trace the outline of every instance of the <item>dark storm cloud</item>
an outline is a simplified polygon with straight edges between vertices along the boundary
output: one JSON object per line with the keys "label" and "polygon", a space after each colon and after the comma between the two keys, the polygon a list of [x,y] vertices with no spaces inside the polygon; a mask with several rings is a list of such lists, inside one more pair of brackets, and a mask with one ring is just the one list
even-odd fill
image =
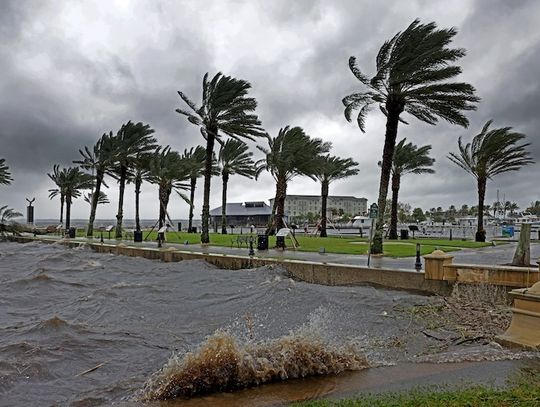
{"label": "dark storm cloud", "polygon": [[[398,138],[406,137],[417,144],[432,144],[437,174],[404,178],[401,199],[424,208],[476,202],[474,181],[446,159],[447,152],[456,150],[458,136],[468,141],[488,119],[495,118],[494,126],[511,126],[528,135],[534,155],[540,161],[539,123],[540,91],[536,76],[540,66],[540,37],[536,22],[540,14],[540,4],[533,1],[491,1],[450,3],[442,1],[375,2],[337,1],[311,1],[149,2],[127,2],[121,1],[80,3],[0,1],[0,65],[0,155],[8,160],[17,183],[0,191],[2,201],[18,208],[24,194],[39,193],[48,216],[56,216],[56,204],[46,202],[46,189],[50,187],[45,175],[55,163],[69,165],[83,145],[92,145],[103,132],[115,131],[127,120],[149,122],[160,142],[181,150],[203,142],[198,129],[173,110],[184,106],[176,92],[181,89],[199,105],[203,73],[221,71],[250,81],[263,125],[273,136],[283,125],[302,125],[308,133],[334,142],[334,154],[352,157],[360,162],[360,175],[332,186],[332,192],[376,198],[379,172],[378,165],[384,134],[384,117],[376,108],[368,117],[366,134],[360,133],[355,123],[345,123],[341,98],[362,88],[347,67],[348,56],[356,55],[360,66],[369,76],[374,73],[374,59],[381,44],[418,16],[423,22],[436,21],[440,27],[457,26],[459,32],[454,45],[466,48],[469,54],[460,63],[464,72],[461,79],[474,84],[483,99],[477,112],[469,113],[471,124],[467,130],[443,122],[433,127],[411,119],[409,126],[401,125]],[[530,185],[536,185],[537,166],[532,166],[516,176],[499,176],[488,187],[488,201],[498,188],[523,204],[535,198]],[[273,192],[272,179],[265,175],[257,182],[236,178],[230,189],[230,201],[269,198]],[[301,178],[290,185],[290,193],[320,193],[318,184]],[[220,185],[218,178],[212,184],[212,206],[219,205]],[[116,191],[113,187],[108,191],[112,203],[102,211],[113,217]],[[75,216],[87,216],[86,204],[75,204]],[[185,216],[186,207],[175,201],[172,205],[178,216]],[[143,216],[155,216],[149,209]]]}

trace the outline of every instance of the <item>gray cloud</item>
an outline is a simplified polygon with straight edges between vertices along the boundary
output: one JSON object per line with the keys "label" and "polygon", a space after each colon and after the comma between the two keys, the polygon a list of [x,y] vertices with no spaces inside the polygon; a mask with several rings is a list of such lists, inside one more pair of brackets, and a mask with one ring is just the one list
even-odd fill
{"label": "gray cloud", "polygon": [[[536,76],[540,66],[540,32],[536,29],[540,6],[536,1],[459,2],[449,3],[441,1],[380,2],[360,1],[236,1],[226,2],[133,2],[110,2],[60,3],[5,1],[0,5],[0,66],[0,156],[7,158],[15,178],[14,186],[0,188],[0,202],[22,209],[25,196],[38,196],[39,217],[56,217],[58,204],[47,200],[47,189],[52,187],[46,176],[54,164],[70,165],[83,145],[92,145],[103,132],[116,131],[127,120],[145,121],[154,127],[160,142],[181,150],[203,142],[198,130],[173,110],[183,104],[175,91],[182,90],[199,103],[203,73],[221,71],[250,81],[259,104],[258,112],[265,128],[272,134],[287,124],[303,126],[309,134],[334,142],[334,154],[352,157],[360,162],[360,176],[332,185],[332,192],[376,199],[379,173],[376,163],[381,155],[385,120],[376,110],[368,118],[366,135],[343,119],[341,97],[360,88],[347,66],[348,56],[355,55],[365,73],[373,73],[375,56],[382,43],[417,17],[424,21],[436,21],[441,27],[456,26],[459,31],[455,44],[469,51],[461,64],[464,71],[462,79],[475,85],[482,100],[478,111],[470,114],[471,125],[467,130],[444,123],[434,127],[412,120],[409,126],[400,126],[399,135],[420,144],[432,144],[437,174],[405,177],[401,193],[402,200],[423,208],[476,203],[474,180],[446,159],[447,152],[456,150],[459,135],[468,141],[490,117],[496,126],[511,125],[528,136],[534,156],[540,161],[539,125],[540,91]],[[522,205],[540,198],[534,189],[538,172],[536,164],[514,174],[496,178],[488,186],[488,201],[494,199],[497,189]],[[269,199],[275,186],[266,174],[257,182],[234,177],[230,187],[230,200]],[[319,194],[320,186],[308,179],[297,179],[290,184],[288,192]],[[155,217],[155,188],[146,184],[143,195],[143,217]],[[112,182],[108,192],[112,203],[100,209],[99,217],[114,217],[117,191]],[[186,217],[188,207],[175,198],[170,206],[174,217]],[[212,207],[220,204],[220,179],[213,180]],[[82,201],[75,203],[73,216],[85,218],[89,207]],[[125,216],[132,216],[133,210],[128,202]],[[200,187],[196,202],[201,202]]]}

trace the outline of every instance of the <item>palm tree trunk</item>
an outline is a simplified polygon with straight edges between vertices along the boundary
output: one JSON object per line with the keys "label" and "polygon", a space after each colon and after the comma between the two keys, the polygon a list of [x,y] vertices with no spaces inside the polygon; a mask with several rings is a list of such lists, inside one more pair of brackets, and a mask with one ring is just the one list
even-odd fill
{"label": "palm tree trunk", "polygon": [[135,180],[135,214],[136,230],[139,231],[141,230],[140,221],[140,196],[142,180],[138,177]]}
{"label": "palm tree trunk", "polygon": [[99,199],[101,185],[104,177],[104,170],[98,170],[96,174],[96,182],[95,189],[92,195],[91,209],[89,221],[87,231],[87,237],[93,237],[93,229],[98,203],[98,197]]}
{"label": "palm tree trunk", "polygon": [[379,188],[378,205],[378,215],[371,248],[371,254],[382,254],[383,250],[383,234],[384,216],[389,183],[390,181],[391,171],[399,120],[399,115],[403,110],[403,106],[399,105],[392,101],[386,103],[388,113],[386,126],[385,141],[383,151],[383,157],[381,167],[381,175]]}
{"label": "palm tree trunk", "polygon": [[278,179],[276,186],[276,213],[275,224],[276,232],[283,228],[284,224],[283,220],[285,215],[284,210],[286,195],[287,184],[285,179]]}
{"label": "palm tree trunk", "polygon": [[194,207],[194,200],[195,196],[196,182],[197,178],[195,177],[191,177],[190,182],[190,204],[188,222],[188,233],[191,233],[193,225],[192,226]]}
{"label": "palm tree trunk", "polygon": [[160,185],[158,195],[159,193],[159,200],[160,204],[159,213],[159,228],[161,228],[166,224],[167,208],[171,190],[168,186],[164,185]]}
{"label": "palm tree trunk", "polygon": [[400,185],[400,176],[395,173],[392,176],[392,194],[391,213],[391,217],[389,233],[389,239],[396,240],[398,239],[397,229],[398,217],[398,197]]}
{"label": "palm tree trunk", "polygon": [[117,216],[116,214],[117,222],[115,235],[116,239],[122,239],[122,232],[123,210],[123,202],[124,198],[125,186],[127,174],[127,168],[122,165],[121,170],[119,184],[119,198]]}
{"label": "palm tree trunk", "polygon": [[205,162],[204,185],[202,215],[202,224],[201,243],[205,244],[209,244],[209,211],[210,187],[212,174],[213,156],[213,149],[215,141],[215,134],[217,134],[217,128],[211,128],[207,133],[206,156]]}
{"label": "palm tree trunk", "polygon": [[272,209],[267,226],[267,228],[265,234],[268,235],[270,234],[274,225],[275,216],[276,212],[277,204],[277,186],[276,188],[276,193],[272,207]]}
{"label": "palm tree trunk", "polygon": [[66,231],[69,231],[70,225],[71,207],[71,198],[70,196],[66,196],[66,225],[65,227]]}
{"label": "palm tree trunk", "polygon": [[60,220],[60,224],[63,224],[63,219],[64,203],[65,199],[64,195],[61,195],[60,197],[61,203]]}
{"label": "palm tree trunk", "polygon": [[226,213],[227,191],[227,187],[229,176],[230,175],[226,172],[225,171],[222,175],[223,184],[222,195],[222,211],[221,222],[222,234],[227,234],[227,222]]}
{"label": "palm tree trunk", "polygon": [[327,201],[329,190],[329,181],[323,181],[321,188],[321,220],[320,227],[321,225],[320,233],[320,237],[327,237],[327,232],[326,228],[327,224]]}
{"label": "palm tree trunk", "polygon": [[486,233],[484,227],[484,204],[487,179],[480,177],[477,182],[478,196],[478,221],[477,230],[475,238],[476,242],[485,242],[486,238]]}

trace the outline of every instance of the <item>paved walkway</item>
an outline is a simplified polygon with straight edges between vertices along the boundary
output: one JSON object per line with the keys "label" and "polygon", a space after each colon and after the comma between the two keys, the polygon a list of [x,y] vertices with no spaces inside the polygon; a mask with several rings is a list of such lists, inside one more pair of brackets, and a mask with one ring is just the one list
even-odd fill
{"label": "paved walkway", "polygon": [[[269,249],[268,251],[255,251],[255,257],[300,260],[307,261],[367,266],[368,255],[358,255],[327,253],[322,254],[314,252],[301,252],[303,251]],[[455,257],[453,262],[460,263],[485,264],[506,264],[511,263],[516,245],[515,241],[510,243],[476,249],[464,249],[449,253]],[[188,244],[164,243],[162,248],[173,247],[179,250],[203,253],[211,253],[247,256],[250,251],[246,248],[211,246],[204,247],[198,244]],[[415,257],[397,258],[372,256],[370,262],[372,268],[389,268],[410,270],[414,269]],[[534,266],[540,257],[540,243],[531,243],[531,262]],[[124,241],[123,243],[132,246],[157,248],[157,242],[149,241],[138,243]],[[80,237],[73,241],[98,243],[99,239],[89,239]],[[105,244],[119,244],[116,239],[104,239]],[[45,236],[43,237],[60,240],[60,236]]]}

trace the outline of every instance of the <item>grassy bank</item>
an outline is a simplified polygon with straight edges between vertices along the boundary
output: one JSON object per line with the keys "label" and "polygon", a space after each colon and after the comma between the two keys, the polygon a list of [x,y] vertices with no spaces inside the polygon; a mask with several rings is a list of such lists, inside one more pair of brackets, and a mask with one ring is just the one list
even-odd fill
{"label": "grassy bank", "polygon": [[483,386],[475,386],[467,388],[449,389],[442,389],[435,387],[420,388],[407,392],[375,394],[367,394],[355,399],[347,399],[336,401],[323,400],[303,402],[293,405],[297,407],[383,407],[406,407],[429,406],[452,407],[479,406],[512,406],[535,407],[540,405],[540,371],[536,369],[528,369],[523,371],[519,378],[513,381],[505,388],[494,388]]}
{"label": "grassy bank", "polygon": [[[420,239],[410,239],[401,241],[385,241],[384,246],[384,255],[391,257],[411,257],[416,255],[416,243],[421,243],[421,255],[427,254],[438,248],[446,252],[454,251],[466,248],[477,248],[487,246],[491,243],[482,243],[466,240]],[[317,252],[323,247],[327,253],[346,254],[350,255],[359,254],[367,254],[368,248],[368,239],[351,236],[345,236],[341,237],[335,236],[323,238],[299,235],[297,239],[299,244],[298,251]],[[183,232],[167,232],[166,237],[167,242],[184,244],[186,242],[190,244],[200,244],[200,235]],[[210,245],[226,247],[238,247],[236,240],[239,234],[229,234],[225,235],[214,233],[210,235]],[[146,232],[142,235],[150,241],[156,241],[158,232]],[[275,236],[269,236],[269,247],[275,247]],[[286,242],[288,248],[292,249],[292,242],[288,238]],[[78,236],[84,236],[84,231],[78,230]],[[105,231],[104,238],[109,235]],[[94,235],[99,237],[99,231]],[[249,236],[247,233],[240,236]],[[247,247],[244,243],[242,247]]]}

